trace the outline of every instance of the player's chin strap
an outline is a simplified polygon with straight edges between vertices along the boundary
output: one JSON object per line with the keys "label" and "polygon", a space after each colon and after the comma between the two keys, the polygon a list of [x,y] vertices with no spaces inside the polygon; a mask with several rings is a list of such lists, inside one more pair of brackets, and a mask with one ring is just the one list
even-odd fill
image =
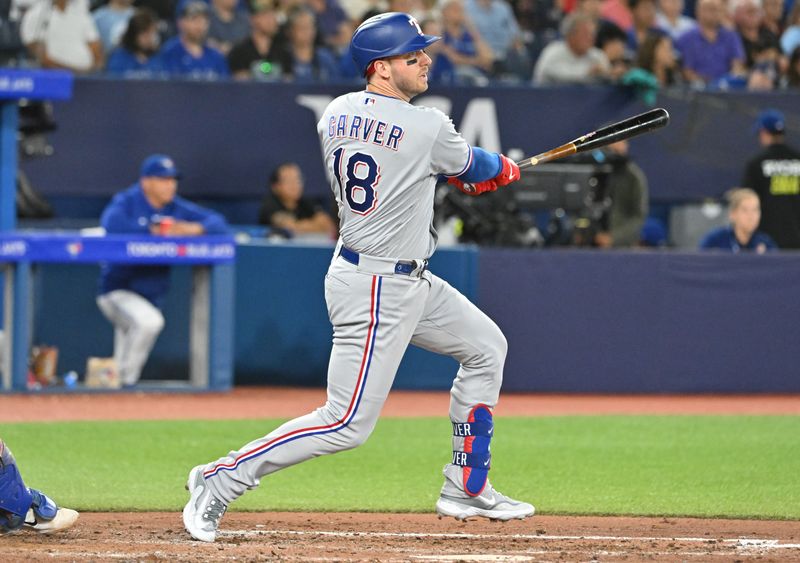
{"label": "player's chin strap", "polygon": [[462,476],[465,492],[471,496],[478,496],[483,490],[486,484],[491,461],[490,444],[493,433],[493,419],[491,410],[487,405],[479,404],[472,408],[466,422],[453,422],[453,436],[464,438],[463,451],[454,451],[452,463],[463,468]]}

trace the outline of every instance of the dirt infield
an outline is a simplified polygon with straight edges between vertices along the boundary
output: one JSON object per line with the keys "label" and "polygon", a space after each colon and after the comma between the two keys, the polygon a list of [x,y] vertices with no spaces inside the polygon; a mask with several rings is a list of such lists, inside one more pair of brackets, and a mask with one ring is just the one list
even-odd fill
{"label": "dirt infield", "polygon": [[27,532],[0,538],[0,556],[7,561],[257,561],[268,560],[293,561],[518,561],[800,561],[800,523],[780,522],[678,519],[610,518],[538,516],[524,521],[495,523],[479,520],[461,523],[451,519],[441,520],[432,515],[374,514],[228,513],[216,544],[206,544],[191,540],[183,530],[179,513],[121,514],[83,514],[75,528],[50,538]]}
{"label": "dirt infield", "polygon": [[[28,531],[0,538],[0,561],[414,561],[752,561],[800,561],[800,522],[717,520],[710,519],[536,516],[529,520],[499,523],[478,520],[462,523],[450,519],[438,520],[434,514],[229,513],[223,520],[220,536],[214,545],[192,541],[183,529],[180,513],[83,513],[75,528],[54,536],[42,536]],[[0,409],[4,422],[91,420],[290,417],[307,412],[324,402],[324,389],[251,388],[225,393],[141,393],[0,395]],[[496,410],[499,416],[543,416],[587,414],[800,414],[800,396],[717,397],[705,396],[679,397],[521,395],[505,394]],[[448,394],[395,391],[383,410],[383,416],[447,416]]]}
{"label": "dirt infield", "polygon": [[[220,419],[240,419],[273,417],[288,418],[309,412],[325,403],[325,390],[276,387],[239,387],[228,393],[161,393],[127,392],[0,395],[0,408],[5,422],[96,420]],[[538,416],[616,414],[775,414],[800,415],[800,395],[720,396],[685,396],[663,395],[656,396],[550,395],[518,394],[502,394],[495,412],[499,416]],[[447,416],[449,395],[443,392],[396,391],[391,392],[381,416],[400,417],[431,416]]]}

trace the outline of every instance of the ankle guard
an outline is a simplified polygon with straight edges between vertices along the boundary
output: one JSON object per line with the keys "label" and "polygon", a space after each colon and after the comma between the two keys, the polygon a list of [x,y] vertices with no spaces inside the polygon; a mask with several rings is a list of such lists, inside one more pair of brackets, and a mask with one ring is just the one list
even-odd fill
{"label": "ankle guard", "polygon": [[33,497],[31,493],[25,485],[17,468],[15,460],[10,450],[0,440],[0,509],[17,516],[24,518],[33,502]]}
{"label": "ankle guard", "polygon": [[486,484],[491,461],[490,444],[493,433],[493,423],[492,412],[488,406],[480,404],[474,407],[470,412],[467,422],[453,422],[453,436],[464,438],[463,451],[454,451],[452,463],[462,467],[462,479],[465,492],[471,496],[479,496]]}
{"label": "ankle guard", "polygon": [[58,511],[58,507],[54,501],[38,490],[33,489],[29,489],[32,496],[32,501],[31,508],[37,522],[53,520],[56,516]]}

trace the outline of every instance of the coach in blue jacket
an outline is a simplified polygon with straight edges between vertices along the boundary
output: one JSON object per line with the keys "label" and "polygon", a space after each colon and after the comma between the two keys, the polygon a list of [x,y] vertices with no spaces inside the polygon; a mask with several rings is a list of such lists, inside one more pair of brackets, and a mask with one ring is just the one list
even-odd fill
{"label": "coach in blue jacket", "polygon": [[[164,317],[160,310],[169,287],[170,266],[132,266],[108,263],[102,266],[97,301],[99,308],[115,328],[114,357],[122,384],[129,387],[137,383],[152,348],[164,325]],[[190,236],[227,233],[228,227],[224,218],[219,214],[194,204],[176,195],[178,181],[180,174],[172,159],[166,155],[154,154],[145,159],[141,166],[139,181],[116,195],[102,213],[101,224],[108,234],[150,234],[154,236]]]}

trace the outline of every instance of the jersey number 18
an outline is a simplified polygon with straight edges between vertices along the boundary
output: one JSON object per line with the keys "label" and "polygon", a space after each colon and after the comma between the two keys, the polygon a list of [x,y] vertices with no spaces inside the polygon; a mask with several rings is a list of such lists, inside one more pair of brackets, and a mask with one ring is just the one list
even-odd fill
{"label": "jersey number 18", "polygon": [[341,200],[346,202],[353,212],[362,215],[368,215],[377,205],[377,198],[376,187],[380,180],[380,167],[371,155],[359,152],[355,152],[345,159],[345,150],[342,146],[333,152],[333,173],[339,186]]}

